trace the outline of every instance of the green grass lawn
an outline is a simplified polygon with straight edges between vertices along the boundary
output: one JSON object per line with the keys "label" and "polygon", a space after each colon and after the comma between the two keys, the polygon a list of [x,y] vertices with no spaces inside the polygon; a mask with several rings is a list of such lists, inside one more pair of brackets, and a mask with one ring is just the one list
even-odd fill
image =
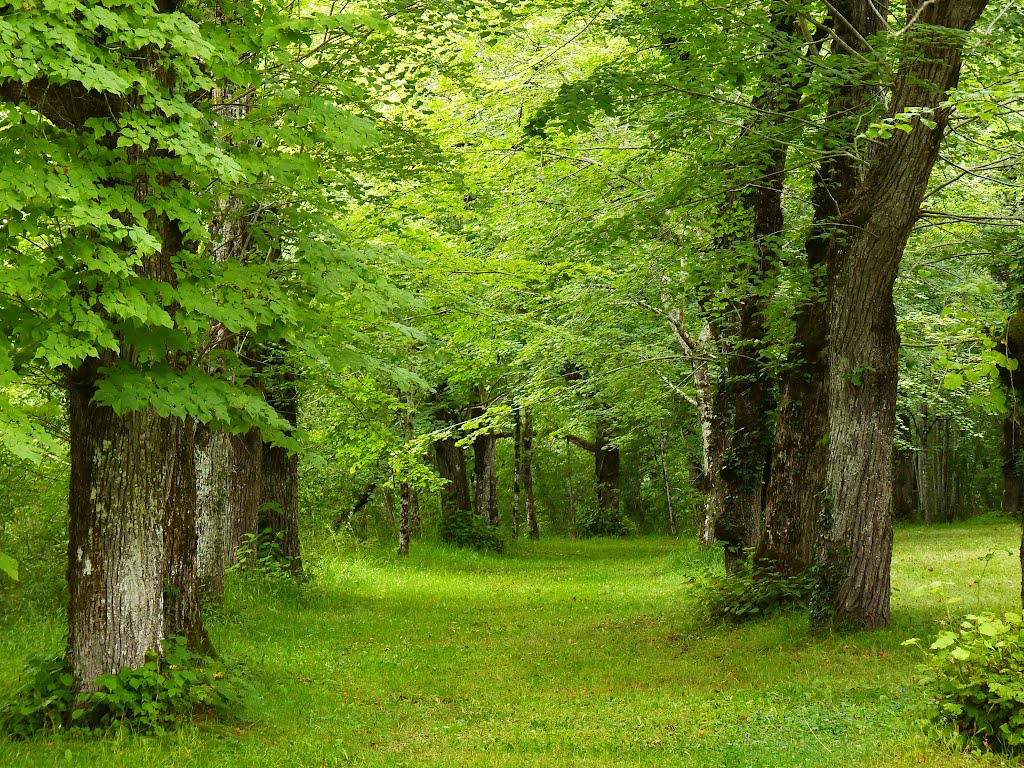
{"label": "green grass lawn", "polygon": [[[161,737],[41,737],[24,743],[0,741],[0,766],[319,766],[729,766],[952,766],[1017,764],[996,758],[953,754],[923,735],[917,724],[922,696],[912,679],[921,651],[900,646],[908,637],[934,634],[942,617],[980,609],[1005,610],[1016,607],[1021,575],[1015,551],[1020,530],[1010,523],[900,529],[895,537],[893,626],[883,631],[840,634],[812,631],[801,614],[736,627],[702,622],[694,605],[691,577],[718,565],[691,542],[658,539],[524,542],[506,556],[481,555],[420,544],[406,561],[368,548],[342,548],[315,566],[312,582],[302,586],[250,578],[232,580],[224,606],[208,618],[212,636],[223,656],[244,665],[258,694],[247,709],[245,725],[201,724]],[[40,618],[24,612],[0,625],[0,689],[13,682],[26,655],[61,647],[60,616]]]}

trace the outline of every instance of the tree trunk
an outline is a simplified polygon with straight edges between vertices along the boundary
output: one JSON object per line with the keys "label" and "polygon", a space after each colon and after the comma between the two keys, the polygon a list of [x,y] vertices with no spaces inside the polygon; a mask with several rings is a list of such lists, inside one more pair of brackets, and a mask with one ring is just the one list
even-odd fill
{"label": "tree trunk", "polygon": [[414,491],[411,484],[407,481],[400,484],[400,510],[399,533],[399,540],[398,555],[408,555],[410,546],[410,523],[411,511],[414,500]]}
{"label": "tree trunk", "polygon": [[1021,511],[1024,494],[1024,462],[1020,462],[1023,449],[1020,425],[1013,413],[1008,413],[1003,419],[1003,436],[1001,449],[1003,486],[1001,500],[1001,511],[1009,515],[1018,515]]}
{"label": "tree trunk", "polygon": [[497,437],[492,433],[477,435],[473,442],[474,461],[475,512],[490,525],[495,527],[499,525],[497,495],[496,452]]}
{"label": "tree trunk", "polygon": [[[281,560],[293,576],[303,576],[299,528],[298,455],[289,453],[287,449],[264,442],[260,450],[262,474],[259,529],[261,535],[276,543]],[[297,424],[298,397],[294,375],[285,371],[285,363],[280,355],[270,355],[267,362],[271,375],[266,394],[267,403],[294,428]]]}
{"label": "tree trunk", "polygon": [[253,562],[253,546],[258,535],[259,511],[262,493],[262,439],[258,430],[254,428],[244,434],[231,436],[231,469],[228,482],[228,501],[224,540],[224,549],[227,566],[237,563],[240,557],[249,563]]}
{"label": "tree trunk", "polygon": [[163,559],[164,615],[164,634],[185,637],[191,648],[207,652],[212,649],[201,618],[201,583],[199,579],[198,556],[197,484],[195,440],[195,423],[190,419],[185,421],[172,419],[173,453],[167,469],[170,475],[163,523],[164,545]]}
{"label": "tree trunk", "polygon": [[515,408],[513,412],[514,420],[514,427],[513,438],[514,442],[513,495],[511,515],[511,534],[513,539],[518,539],[521,517],[521,499],[522,427],[521,406]]}
{"label": "tree trunk", "polygon": [[204,594],[216,598],[223,595],[226,559],[225,535],[229,502],[229,476],[231,469],[232,446],[230,435],[221,431],[210,431],[205,425],[197,425],[195,435],[196,499],[197,511],[197,578]]}
{"label": "tree trunk", "polygon": [[69,375],[70,485],[69,501],[70,513],[67,579],[69,592],[68,615],[68,656],[77,692],[91,691],[96,677],[143,665],[147,651],[159,651],[164,634],[164,529],[171,467],[175,466],[179,420],[159,417],[150,408],[117,416],[112,409],[93,403],[99,360],[89,360]]}
{"label": "tree trunk", "polygon": [[533,438],[532,417],[529,409],[524,409],[522,443],[522,478],[526,520],[528,537],[535,540],[539,539],[539,527],[536,513],[533,486],[532,471],[532,442]]}
{"label": "tree trunk", "polygon": [[866,626],[884,626],[890,618],[890,570],[892,549],[893,453],[899,346],[893,290],[901,256],[920,207],[949,117],[949,108],[941,105],[947,94],[957,83],[961,65],[960,36],[936,33],[936,27],[970,30],[987,3],[982,0],[951,0],[921,7],[919,22],[907,34],[908,49],[897,77],[888,113],[891,118],[914,106],[933,116],[931,129],[914,117],[909,134],[898,130],[885,142],[842,220],[843,239],[838,242],[828,261],[829,303],[829,440],[826,479],[829,519],[823,531],[824,554],[831,574],[826,588],[834,594],[830,607],[835,621]]}
{"label": "tree trunk", "polygon": [[672,501],[671,487],[669,477],[666,454],[666,440],[665,435],[663,432],[660,437],[659,446],[660,461],[665,494],[670,534],[674,538],[678,536],[677,523]]}
{"label": "tree trunk", "polygon": [[597,483],[598,509],[613,517],[618,514],[621,457],[618,446],[608,444],[604,423],[599,421],[596,427],[594,456],[595,462],[595,475]]}

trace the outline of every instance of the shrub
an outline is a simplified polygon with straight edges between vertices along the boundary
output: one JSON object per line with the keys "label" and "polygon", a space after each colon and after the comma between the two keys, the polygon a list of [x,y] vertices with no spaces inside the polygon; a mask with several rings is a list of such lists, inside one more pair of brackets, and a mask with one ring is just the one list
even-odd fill
{"label": "shrub", "polygon": [[784,576],[769,562],[752,563],[753,557],[748,553],[748,557],[732,575],[705,578],[698,584],[698,600],[712,618],[722,618],[738,622],[776,613],[781,611],[807,608],[816,586],[815,574],[809,572],[795,576]]}
{"label": "shrub", "polygon": [[[1001,619],[990,613],[965,616],[956,631],[942,631],[928,649],[928,662],[923,667],[919,680],[932,694],[928,715],[932,723],[952,729],[955,736],[963,745],[1003,751],[1018,750],[1024,743],[1024,624],[1020,613],[1005,613]],[[916,638],[903,644],[920,644]]]}
{"label": "shrub", "polygon": [[472,547],[478,550],[488,550],[500,553],[504,551],[505,543],[497,529],[489,525],[473,512],[468,510],[449,513],[442,518],[439,534],[443,542],[463,547]]}
{"label": "shrub", "polygon": [[197,717],[229,714],[239,703],[244,685],[237,675],[228,674],[216,660],[191,650],[185,638],[174,636],[164,640],[162,655],[150,651],[143,666],[97,677],[95,691],[76,697],[73,688],[73,677],[64,656],[43,657],[32,662],[9,701],[0,707],[0,730],[16,738],[24,738],[41,731],[76,730],[106,731],[120,722],[141,731],[162,731],[184,720]]}

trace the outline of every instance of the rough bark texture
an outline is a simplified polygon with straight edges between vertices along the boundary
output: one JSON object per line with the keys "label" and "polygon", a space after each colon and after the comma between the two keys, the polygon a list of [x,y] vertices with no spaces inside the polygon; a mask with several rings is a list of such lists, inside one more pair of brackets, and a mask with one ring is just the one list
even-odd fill
{"label": "rough bark texture", "polygon": [[70,444],[70,514],[67,580],[69,592],[68,615],[68,654],[77,691],[92,690],[95,677],[142,665],[147,651],[158,650],[164,635],[163,574],[163,544],[168,477],[159,468],[173,465],[177,438],[168,421],[147,410],[117,416],[110,408],[94,404],[97,361],[89,361],[72,373],[68,380]]}
{"label": "rough bark texture", "polygon": [[474,507],[477,514],[491,526],[499,526],[498,509],[496,457],[497,437],[491,433],[478,435],[473,441],[474,463]]}
{"label": "rough bark texture", "polygon": [[[836,223],[855,193],[860,181],[860,161],[849,152],[839,152],[823,160],[815,170],[812,195],[814,223],[805,245],[810,293],[797,314],[793,349],[779,387],[779,402],[772,455],[772,470],[765,502],[764,530],[758,555],[773,561],[780,572],[795,575],[815,564],[820,556],[820,531],[823,517],[828,425],[828,344],[829,340],[826,265],[837,238]],[[827,146],[849,147],[860,126],[850,124],[850,116],[871,112],[874,95],[866,85],[852,83],[838,88],[831,98],[825,122]],[[842,42],[844,52],[860,52],[865,37],[881,29],[881,22],[864,0],[846,0],[833,5],[841,16],[855,25],[855,30],[832,14],[825,23]]]}
{"label": "rough bark texture", "polygon": [[[292,575],[302,576],[302,566],[299,527],[298,455],[290,453],[284,448],[264,442],[261,448],[261,489],[259,531],[277,544],[282,562],[286,564]],[[295,376],[286,370],[286,362],[280,354],[267,356],[267,367],[270,373],[266,394],[267,403],[294,428],[297,424],[298,404]]]}
{"label": "rough bark texture", "polygon": [[937,127],[929,128],[914,118],[911,133],[897,131],[887,139],[842,219],[843,241],[829,256],[829,441],[826,474],[827,524],[823,526],[824,556],[830,573],[831,611],[835,621],[866,626],[885,626],[890,618],[890,570],[892,546],[893,450],[899,343],[892,293],[900,259],[919,210],[949,116],[948,108],[940,106],[948,91],[956,85],[961,65],[960,46],[948,33],[940,35],[924,24],[969,30],[987,4],[981,0],[948,0],[922,6],[919,23],[907,33],[913,47],[900,69],[887,114],[898,115],[915,106],[930,110]]}
{"label": "rough bark texture", "polygon": [[164,635],[178,635],[186,638],[191,648],[210,651],[210,643],[201,618],[201,586],[198,576],[197,479],[195,459],[194,422],[173,419],[171,425],[173,454],[166,468],[167,475],[163,530],[164,534],[163,569],[164,599]]}
{"label": "rough bark texture", "polygon": [[222,431],[213,432],[201,425],[196,428],[195,446],[197,525],[197,578],[204,593],[215,598],[223,595],[226,558],[225,533],[229,502],[229,480],[232,450],[230,435]]}
{"label": "rough bark texture", "polygon": [[277,543],[282,561],[293,575],[302,576],[302,567],[298,515],[298,456],[281,447],[264,444],[262,448],[262,500],[260,506],[260,519],[258,527],[271,540]]}
{"label": "rough bark texture", "polygon": [[253,429],[243,435],[231,435],[231,467],[228,483],[228,502],[224,533],[224,549],[227,565],[238,563],[240,552],[245,551],[245,556],[251,562],[251,549],[258,533],[259,511],[262,492],[262,440],[258,429]]}

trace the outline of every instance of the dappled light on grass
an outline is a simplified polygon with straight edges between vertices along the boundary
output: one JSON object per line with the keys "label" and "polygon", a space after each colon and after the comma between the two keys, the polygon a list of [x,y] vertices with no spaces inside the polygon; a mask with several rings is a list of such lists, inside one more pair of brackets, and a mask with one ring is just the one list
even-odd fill
{"label": "dappled light on grass", "polygon": [[[226,660],[244,662],[256,692],[247,724],[191,726],[165,737],[120,736],[101,740],[73,737],[39,738],[18,744],[0,743],[0,765],[49,766],[70,750],[75,766],[419,766],[873,766],[957,766],[998,764],[998,759],[948,753],[923,735],[917,725],[923,694],[912,683],[916,652],[899,644],[908,637],[934,635],[952,597],[971,610],[987,552],[1012,547],[1017,534],[1013,524],[903,529],[897,532],[893,628],[879,632],[819,633],[800,612],[739,626],[707,622],[694,610],[692,577],[720,568],[718,554],[670,539],[525,542],[503,557],[422,543],[405,560],[376,549],[339,547],[311,557],[311,582],[236,577],[229,582],[225,603],[209,621],[214,641]],[[990,557],[982,586],[983,607],[997,611],[1012,604],[1019,573],[1012,557]],[[52,635],[35,647],[20,639],[44,626],[26,617],[0,628],[0,646],[15,653],[50,650]],[[4,685],[17,673],[9,658],[2,663]],[[933,582],[946,582],[942,600],[931,589]]]}

